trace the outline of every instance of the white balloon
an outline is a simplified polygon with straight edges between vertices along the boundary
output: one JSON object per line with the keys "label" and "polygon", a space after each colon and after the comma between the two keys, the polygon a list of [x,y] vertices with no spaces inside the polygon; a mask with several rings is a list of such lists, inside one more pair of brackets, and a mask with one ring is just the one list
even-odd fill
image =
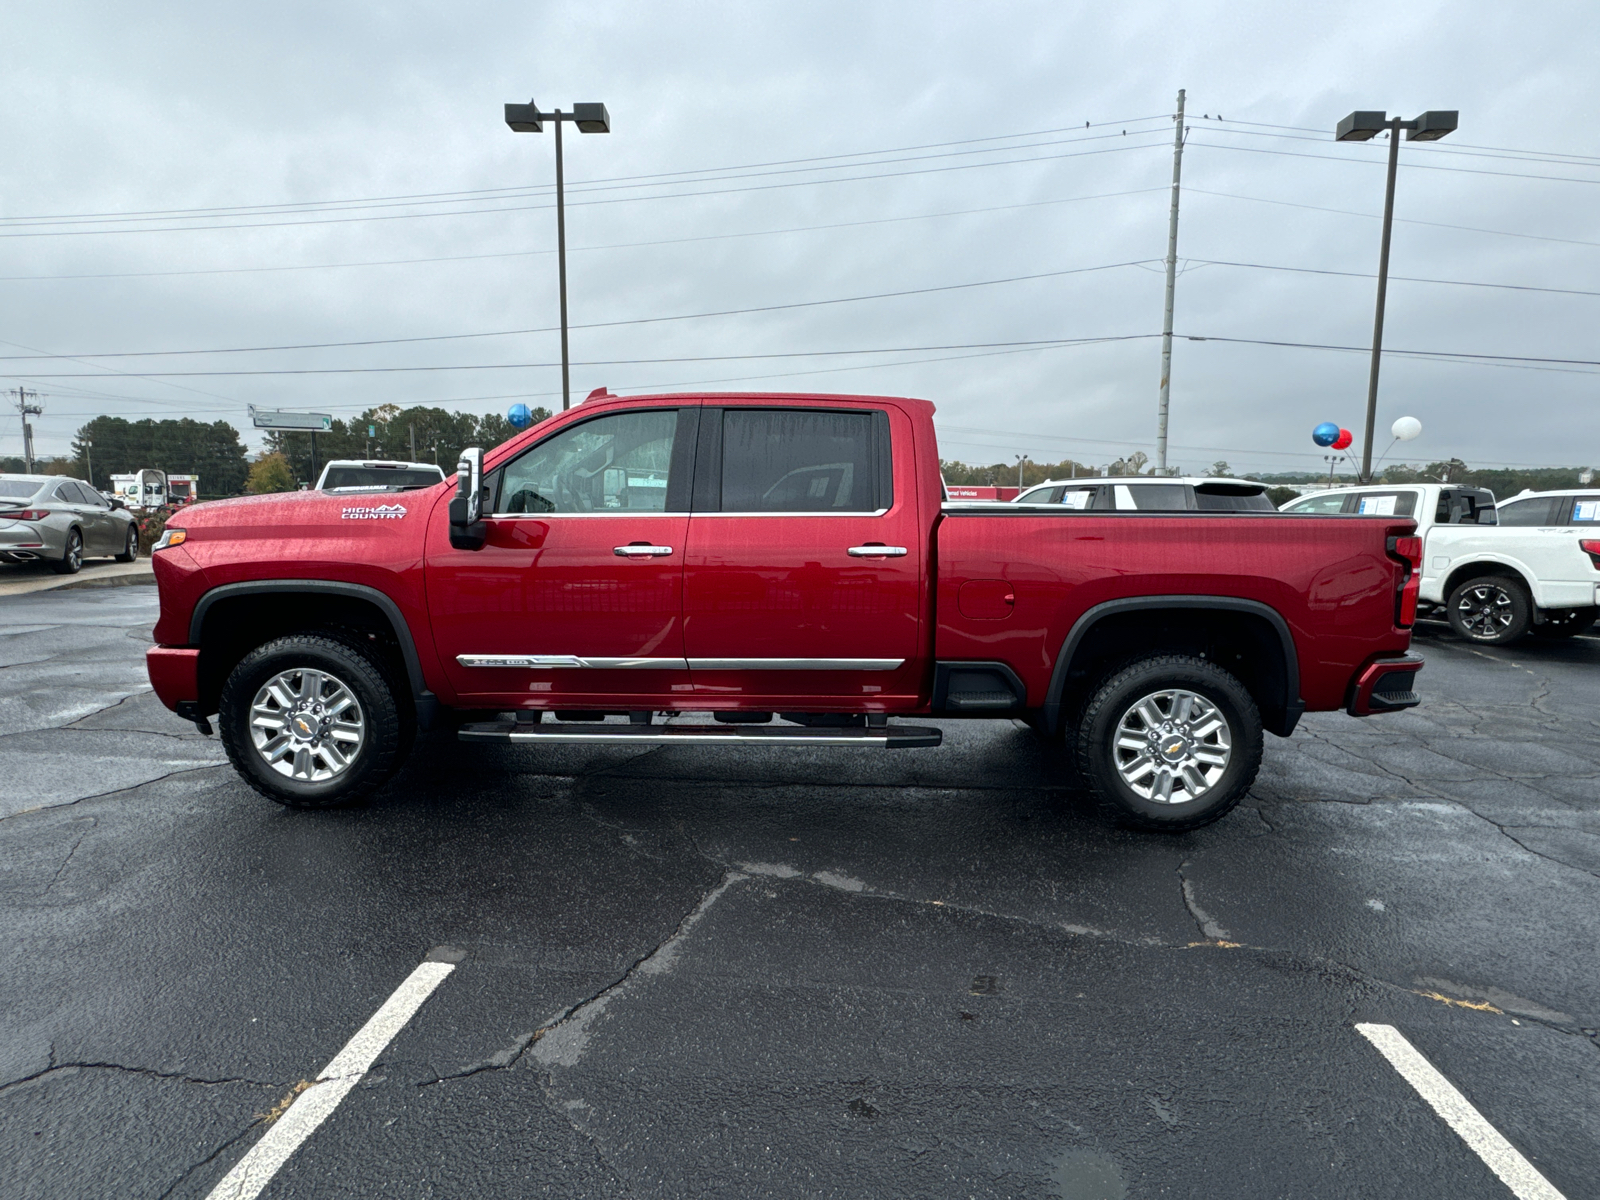
{"label": "white balloon", "polygon": [[1416,417],[1404,416],[1396,419],[1391,428],[1392,436],[1398,440],[1411,440],[1419,436],[1422,431],[1422,424]]}

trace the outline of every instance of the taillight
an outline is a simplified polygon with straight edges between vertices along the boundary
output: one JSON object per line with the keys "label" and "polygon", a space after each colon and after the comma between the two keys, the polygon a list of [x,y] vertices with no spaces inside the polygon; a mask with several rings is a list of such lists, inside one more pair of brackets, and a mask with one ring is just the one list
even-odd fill
{"label": "taillight", "polygon": [[1423,547],[1423,538],[1416,536],[1390,536],[1387,543],[1389,556],[1403,565],[1405,569],[1401,586],[1397,595],[1395,620],[1398,627],[1407,628],[1414,624],[1417,610]]}
{"label": "taillight", "polygon": [[13,511],[0,511],[0,519],[31,521],[38,521],[47,518],[50,514],[48,510],[26,509]]}
{"label": "taillight", "polygon": [[1590,557],[1592,563],[1596,569],[1600,571],[1600,540],[1592,539],[1580,539],[1580,548]]}

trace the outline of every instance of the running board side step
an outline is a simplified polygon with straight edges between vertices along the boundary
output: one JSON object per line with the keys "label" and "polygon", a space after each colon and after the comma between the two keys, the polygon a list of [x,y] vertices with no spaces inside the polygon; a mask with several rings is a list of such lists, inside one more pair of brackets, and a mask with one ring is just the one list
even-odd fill
{"label": "running board side step", "polygon": [[480,742],[624,745],[680,745],[851,746],[891,749],[929,748],[941,746],[942,730],[934,728],[888,724],[874,727],[826,727],[793,725],[671,724],[570,723],[548,724],[497,722],[462,725],[457,736],[464,742]]}

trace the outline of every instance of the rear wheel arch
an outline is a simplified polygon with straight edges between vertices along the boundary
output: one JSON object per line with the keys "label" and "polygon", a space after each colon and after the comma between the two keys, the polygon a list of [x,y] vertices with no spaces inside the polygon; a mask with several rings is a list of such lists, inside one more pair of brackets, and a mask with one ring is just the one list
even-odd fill
{"label": "rear wheel arch", "polygon": [[1443,585],[1440,604],[1447,603],[1454,590],[1468,580],[1482,577],[1505,576],[1521,583],[1531,602],[1535,603],[1536,594],[1528,572],[1516,564],[1494,560],[1476,560],[1452,568]]}
{"label": "rear wheel arch", "polygon": [[411,630],[393,599],[374,587],[333,581],[309,580],[265,580],[219,586],[201,597],[190,619],[189,644],[201,649],[199,667],[200,709],[213,712],[229,674],[244,657],[269,641],[292,634],[322,634],[338,637],[359,646],[392,674],[396,693],[411,700],[415,714],[425,723],[432,713],[433,697],[427,691]]}
{"label": "rear wheel arch", "polygon": [[1046,733],[1063,732],[1097,679],[1135,659],[1158,654],[1193,654],[1210,657],[1244,685],[1259,708],[1264,728],[1277,735],[1289,736],[1304,709],[1300,694],[1298,655],[1290,628],[1280,613],[1265,603],[1234,597],[1191,595],[1128,597],[1104,602],[1082,613],[1069,632],[1056,659],[1042,716]]}

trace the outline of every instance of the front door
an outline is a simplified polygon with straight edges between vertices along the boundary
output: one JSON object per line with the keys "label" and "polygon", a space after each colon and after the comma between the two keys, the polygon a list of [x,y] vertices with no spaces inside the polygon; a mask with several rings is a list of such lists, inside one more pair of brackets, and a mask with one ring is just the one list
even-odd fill
{"label": "front door", "polygon": [[456,550],[441,533],[430,537],[426,587],[436,646],[453,689],[471,706],[629,711],[659,707],[691,690],[682,638],[682,585],[695,408],[633,409],[570,422],[489,473],[492,514],[486,519],[487,541],[480,551]]}
{"label": "front door", "polygon": [[706,408],[702,415],[685,580],[684,639],[697,701],[711,707],[869,711],[905,706],[918,696],[926,666],[920,648],[923,559],[915,477],[909,454],[893,455],[891,445],[911,446],[910,420],[899,410],[841,406]]}

